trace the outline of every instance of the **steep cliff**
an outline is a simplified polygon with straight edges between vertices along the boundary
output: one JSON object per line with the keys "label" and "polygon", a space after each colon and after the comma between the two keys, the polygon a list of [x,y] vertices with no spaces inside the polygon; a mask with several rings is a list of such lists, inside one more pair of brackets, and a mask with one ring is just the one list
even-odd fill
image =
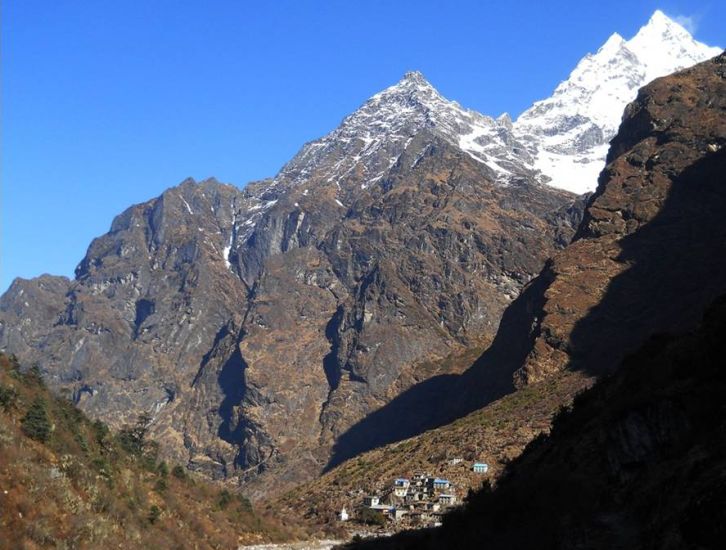
{"label": "steep cliff", "polygon": [[726,275],[726,224],[722,223],[726,199],[724,176],[726,133],[726,57],[722,54],[713,60],[656,81],[641,90],[636,100],[628,106],[619,132],[611,146],[608,162],[573,243],[549,261],[535,284],[545,284],[540,307],[534,307],[534,345],[518,375],[521,384],[536,381],[565,366],[598,374],[610,371],[624,354],[636,348],[651,333],[689,328],[698,321],[706,305],[723,292]]}
{"label": "steep cliff", "polygon": [[563,408],[555,419],[550,436],[537,438],[516,461],[512,462],[494,490],[488,484],[481,490],[468,496],[465,507],[446,516],[442,528],[425,532],[411,532],[389,539],[348,546],[352,548],[488,548],[647,549],[717,549],[723,547],[726,503],[726,443],[724,425],[726,378],[722,367],[726,344],[726,298],[722,297],[708,310],[698,330],[680,335],[657,335],[624,361],[619,370],[576,398],[571,408]]}
{"label": "steep cliff", "polygon": [[[646,86],[628,109],[608,157],[609,161],[573,242],[553,258],[508,311],[519,310],[532,330],[515,378],[524,388],[482,411],[493,411],[517,395],[571,379],[570,375],[598,375],[602,381],[564,405],[555,417],[550,436],[540,435],[506,470],[493,491],[490,486],[469,496],[466,507],[447,516],[441,529],[359,545],[384,548],[721,548],[724,535],[724,399],[726,384],[722,367],[726,326],[726,284],[726,227],[724,223],[726,155],[726,53]],[[699,328],[697,322],[712,302]]]}
{"label": "steep cliff", "polygon": [[[591,200],[574,241],[554,257],[504,312],[494,343],[461,376],[439,383],[438,407],[448,407],[452,416],[468,414],[455,422],[410,438],[402,443],[385,446],[340,466],[315,482],[298,488],[274,504],[304,510],[318,524],[331,517],[336,506],[355,507],[358,490],[374,491],[385,488],[393,478],[423,470],[461,479],[460,487],[474,487],[478,477],[463,475],[448,459],[484,460],[491,465],[490,478],[496,480],[506,463],[519,454],[529,440],[549,430],[550,417],[598,378],[612,373],[626,355],[635,351],[655,333],[689,330],[696,325],[706,306],[726,291],[726,226],[723,215],[726,204],[726,158],[723,147],[726,142],[725,54],[713,60],[657,81],[644,88],[627,110],[596,193]],[[391,421],[400,418],[409,394],[433,394],[424,384],[416,386],[375,414]]]}
{"label": "steep cliff", "polygon": [[[256,486],[260,493],[316,474],[330,461],[333,444],[353,425],[413,385],[436,375],[458,372],[469,365],[470,350],[484,347],[494,334],[502,311],[553,251],[570,240],[583,209],[572,194],[544,187],[522,174],[502,183],[490,168],[428,126],[430,117],[413,115],[410,124],[376,138],[380,148],[363,156],[350,173],[338,174],[339,149],[348,143],[340,136],[326,142],[327,151],[315,160],[319,173],[300,181],[296,159],[276,179],[255,183],[242,190],[210,180],[199,183],[189,180],[150,201],[130,208],[115,219],[109,233],[95,240],[77,269],[75,280],[46,276],[31,281],[17,280],[0,301],[0,346],[41,369],[51,388],[69,394],[84,411],[118,426],[145,412],[153,415],[152,431],[169,457],[217,477],[237,477],[248,482],[264,471],[276,473]],[[416,112],[438,107],[438,96],[414,74],[375,103],[382,110],[390,102],[409,101]],[[339,442],[337,452],[344,456],[399,437],[395,424],[364,429],[353,443]],[[380,177],[369,174],[393,154],[397,155]],[[422,407],[418,425],[425,427],[433,421]],[[399,141],[401,131],[411,136]]]}

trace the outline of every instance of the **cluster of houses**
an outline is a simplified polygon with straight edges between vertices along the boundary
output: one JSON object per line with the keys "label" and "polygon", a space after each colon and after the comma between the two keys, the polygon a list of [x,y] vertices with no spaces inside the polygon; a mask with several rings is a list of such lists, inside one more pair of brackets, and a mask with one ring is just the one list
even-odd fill
{"label": "cluster of houses", "polygon": [[[377,494],[368,495],[363,498],[361,510],[367,509],[379,512],[384,517],[393,522],[404,522],[411,525],[426,526],[435,526],[440,525],[442,516],[446,509],[458,503],[457,493],[453,483],[447,479],[431,476],[425,473],[417,473],[411,478],[396,478],[391,485]],[[488,464],[477,462],[471,466],[471,471],[478,474],[486,474],[488,470]],[[344,507],[339,514],[339,521],[347,521],[350,517],[348,512]]]}

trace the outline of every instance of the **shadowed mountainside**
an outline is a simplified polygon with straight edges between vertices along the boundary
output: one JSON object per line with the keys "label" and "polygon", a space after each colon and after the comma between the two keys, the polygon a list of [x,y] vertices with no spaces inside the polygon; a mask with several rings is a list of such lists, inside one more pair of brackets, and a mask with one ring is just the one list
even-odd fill
{"label": "shadowed mountainside", "polygon": [[394,538],[347,546],[347,548],[413,549],[454,548],[510,548],[665,549],[721,549],[726,532],[726,431],[724,427],[726,378],[722,360],[726,351],[726,297],[721,298],[708,310],[698,330],[677,336],[656,335],[620,365],[620,369],[577,397],[571,408],[563,409],[554,420],[551,435],[538,438],[508,468],[494,490],[489,486],[469,496],[464,507],[445,516],[443,528],[402,534]]}
{"label": "shadowed mountainside", "polygon": [[[442,424],[446,419],[496,403],[506,403],[524,389],[558,382],[565,371],[581,375],[584,383],[571,386],[582,388],[590,377],[610,374],[628,353],[635,351],[654,333],[687,331],[695,326],[705,307],[717,296],[726,292],[726,225],[722,214],[726,209],[726,84],[726,54],[646,86],[626,111],[620,133],[614,142],[597,192],[589,202],[585,216],[573,242],[555,256],[506,311],[493,345],[460,377],[446,379],[438,401],[454,405],[437,410],[433,426]],[[384,455],[395,452],[396,444],[362,457],[373,486],[379,463],[381,475],[391,475]],[[433,438],[446,445],[447,425],[413,439],[405,445],[431,454]],[[341,477],[334,470],[310,491],[337,502],[334,482]],[[377,423],[395,422],[398,403],[394,400],[378,413]],[[507,411],[521,428],[533,427],[523,407]],[[426,463],[426,454],[400,461],[401,476],[410,465]],[[490,446],[509,450],[506,434],[498,433]],[[568,405],[572,392],[560,396],[562,405]],[[420,394],[434,393],[431,388],[423,386]],[[484,450],[489,444],[480,440],[477,447]],[[472,422],[472,429],[479,429],[479,422]],[[415,385],[408,393],[414,394],[419,390]],[[461,448],[456,442],[449,443],[452,448]]]}
{"label": "shadowed mountainside", "polygon": [[0,354],[0,532],[0,549],[49,548],[232,548],[239,544],[288,539],[303,534],[297,530],[285,528],[278,521],[255,512],[248,500],[187,472],[183,467],[166,463],[158,457],[158,447],[149,439],[144,419],[113,434],[101,421],[92,422],[68,400],[51,394],[35,369],[23,373],[15,358]]}

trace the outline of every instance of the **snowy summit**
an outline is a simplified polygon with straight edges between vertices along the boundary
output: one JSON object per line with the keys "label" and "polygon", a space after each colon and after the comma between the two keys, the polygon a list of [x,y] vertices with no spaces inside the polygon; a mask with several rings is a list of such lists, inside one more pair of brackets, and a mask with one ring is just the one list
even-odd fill
{"label": "snowy summit", "polygon": [[625,106],[636,97],[638,89],[652,80],[717,55],[722,50],[699,43],[681,26],[658,10],[630,41],[614,33],[595,54],[588,54],[579,62],[567,80],[559,84],[551,97],[535,103],[514,122],[505,114],[496,119],[466,108],[445,98],[417,71],[409,72],[396,84],[374,95],[329,134],[304,146],[276,177],[272,186],[295,186],[312,181],[336,185],[338,190],[369,187],[387,174],[416,135],[425,131],[459,148],[490,169],[493,179],[503,185],[522,177],[578,193],[594,190],[605,159],[610,139],[615,135]]}
{"label": "snowy summit", "polygon": [[511,176],[513,168],[523,165],[522,160],[504,142],[513,138],[509,119],[495,119],[462,107],[458,103],[446,99],[417,71],[407,72],[398,83],[374,95],[352,114],[345,118],[337,129],[321,139],[308,143],[282,170],[275,180],[299,183],[311,178],[322,179],[342,185],[350,174],[364,174],[364,188],[378,181],[393,166],[415,135],[425,130],[460,148],[493,170],[494,177]]}
{"label": "snowy summit", "polygon": [[669,18],[662,11],[656,11],[645,26],[630,40],[626,41],[617,33],[613,34],[595,54],[588,54],[577,65],[567,80],[559,84],[550,98],[537,102],[515,121],[515,132],[528,146],[535,157],[535,167],[550,179],[550,185],[580,193],[594,190],[607,153],[609,142],[617,131],[624,107],[636,97],[638,89],[653,80],[718,55],[722,50],[698,42],[680,25]]}

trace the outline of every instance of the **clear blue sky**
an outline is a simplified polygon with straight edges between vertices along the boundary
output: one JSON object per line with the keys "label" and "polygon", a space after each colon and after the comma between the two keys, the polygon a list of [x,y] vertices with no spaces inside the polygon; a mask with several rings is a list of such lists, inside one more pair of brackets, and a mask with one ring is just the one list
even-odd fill
{"label": "clear blue sky", "polygon": [[45,272],[70,276],[92,238],[107,231],[113,217],[134,203],[146,201],[189,176],[199,179],[210,176],[242,187],[248,181],[274,175],[303,143],[327,133],[369,96],[398,80],[406,70],[419,69],[445,96],[492,116],[507,110],[515,116],[535,100],[548,96],[585,53],[596,50],[614,30],[629,39],[658,7],[670,15],[690,16],[697,23],[695,37],[712,45],[726,45],[726,1],[557,2],[527,1],[323,1],[43,0],[5,0],[2,9],[2,237],[0,253],[0,292],[17,276],[32,277]]}

